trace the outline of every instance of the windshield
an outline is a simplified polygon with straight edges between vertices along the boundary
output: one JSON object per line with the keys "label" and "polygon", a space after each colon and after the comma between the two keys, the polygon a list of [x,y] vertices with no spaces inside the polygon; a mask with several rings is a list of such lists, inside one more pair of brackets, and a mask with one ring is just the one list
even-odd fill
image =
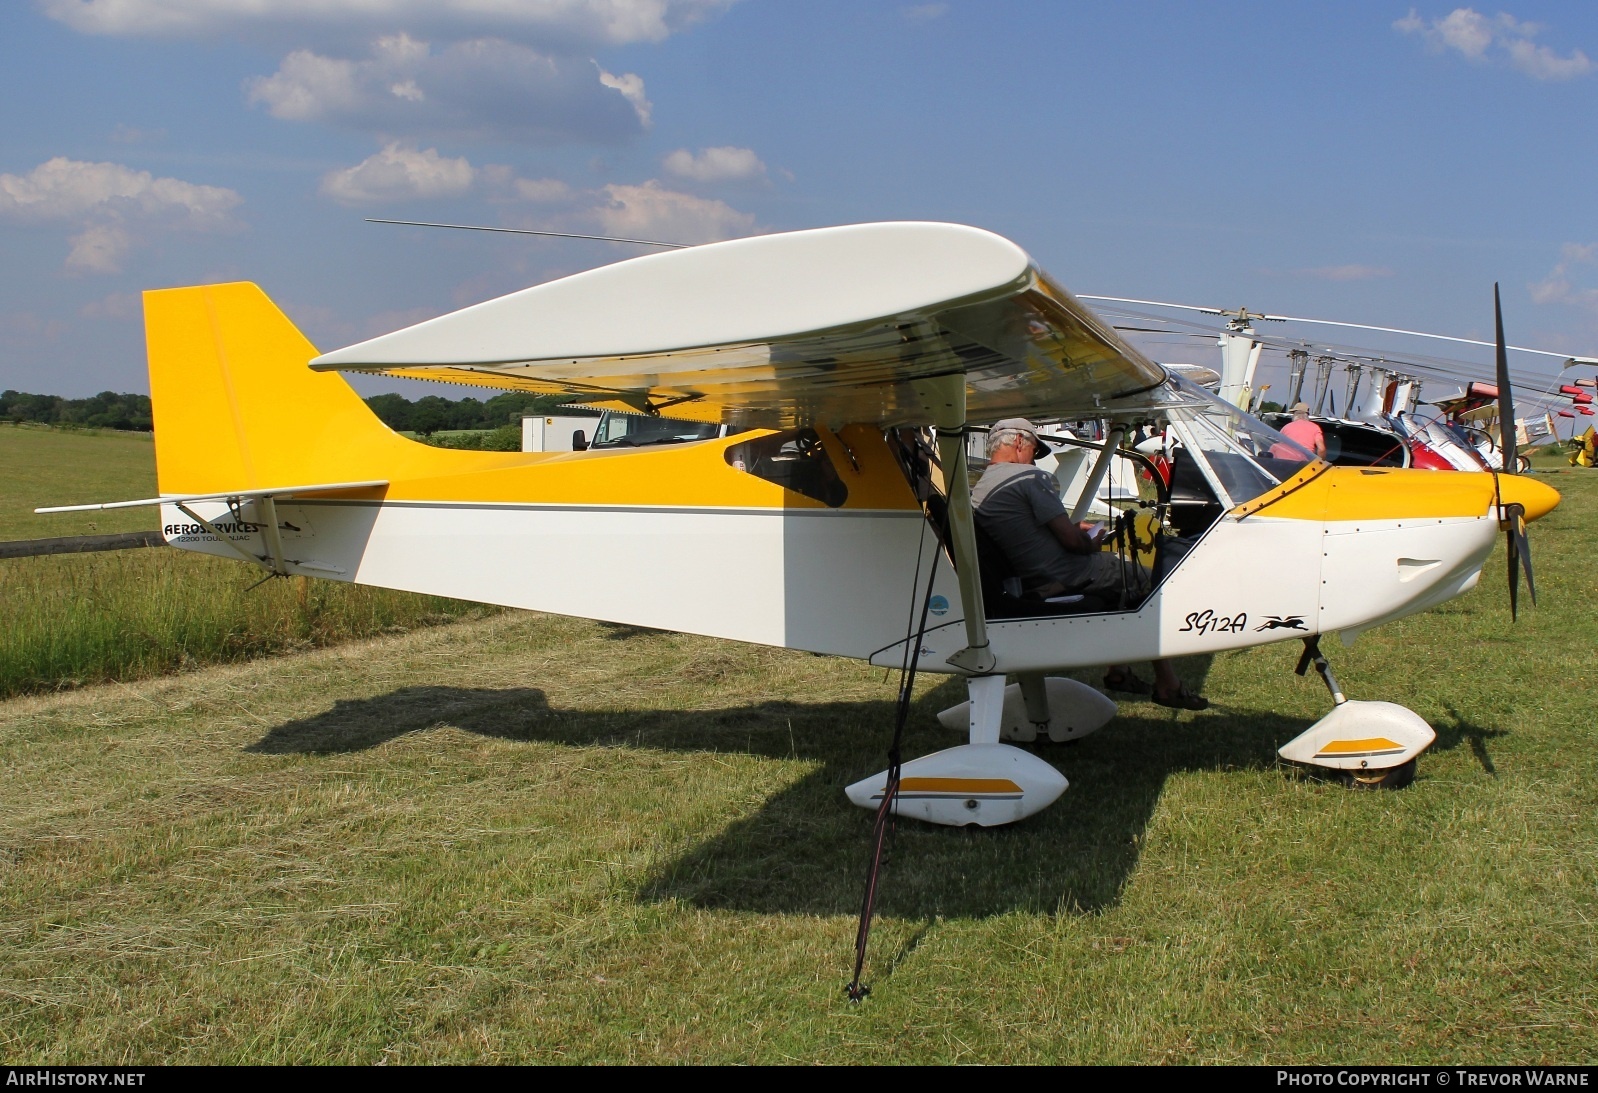
{"label": "windshield", "polygon": [[610,411],[606,411],[601,418],[591,448],[623,447],[690,442],[717,437],[719,425]]}
{"label": "windshield", "polygon": [[1262,422],[1181,377],[1173,375],[1160,415],[1165,418],[1176,441],[1197,455],[1222,503],[1232,507],[1249,501],[1279,484],[1315,458],[1312,453]]}

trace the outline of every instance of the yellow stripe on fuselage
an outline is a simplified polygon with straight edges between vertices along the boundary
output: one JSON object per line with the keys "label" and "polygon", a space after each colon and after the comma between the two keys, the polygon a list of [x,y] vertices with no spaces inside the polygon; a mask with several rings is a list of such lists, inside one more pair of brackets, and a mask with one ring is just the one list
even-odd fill
{"label": "yellow stripe on fuselage", "polygon": [[[1364,520],[1440,519],[1487,516],[1498,498],[1495,476],[1489,473],[1387,468],[1327,467],[1306,482],[1292,480],[1232,511],[1240,518],[1256,514],[1273,518],[1337,522]],[[1501,479],[1505,502],[1518,501],[1526,506],[1528,519],[1537,519],[1559,503],[1557,491],[1524,476],[1503,475]]]}
{"label": "yellow stripe on fuselage", "polygon": [[[725,456],[726,448],[767,434],[762,431],[682,445],[569,453],[526,453],[512,465],[452,474],[388,475],[392,484],[384,499],[523,504],[573,504],[602,506],[827,509],[823,503],[731,466]],[[839,477],[848,490],[844,509],[917,509],[916,503],[880,431],[865,427],[845,427],[838,436],[823,428],[817,430]]]}

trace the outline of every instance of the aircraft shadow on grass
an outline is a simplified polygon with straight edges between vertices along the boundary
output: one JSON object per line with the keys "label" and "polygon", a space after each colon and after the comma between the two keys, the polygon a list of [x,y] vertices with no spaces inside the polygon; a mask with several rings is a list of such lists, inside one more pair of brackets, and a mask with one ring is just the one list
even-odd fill
{"label": "aircraft shadow on grass", "polygon": [[1488,740],[1507,735],[1507,730],[1487,728],[1466,719],[1451,703],[1446,703],[1446,709],[1453,720],[1452,724],[1434,724],[1437,740],[1430,750],[1435,751],[1449,751],[1466,744],[1484,772],[1495,779],[1497,771],[1486,744]]}
{"label": "aircraft shadow on grass", "polygon": [[[364,751],[403,735],[443,725],[490,737],[564,744],[714,753],[738,752],[818,763],[816,769],[643,880],[637,894],[643,900],[675,899],[710,908],[770,913],[849,914],[858,910],[872,816],[846,803],[844,786],[882,767],[894,710],[890,701],[809,704],[773,701],[726,709],[594,711],[552,709],[538,688],[481,689],[422,685],[367,699],[339,700],[326,712],[278,726],[246,750],[270,755]],[[1306,728],[1306,722],[1268,712],[1214,709],[1192,717],[1120,715],[1099,733],[1071,745],[1036,745],[1038,753],[1064,771],[1073,785],[1056,804],[1022,823],[999,828],[954,830],[901,820],[891,844],[879,905],[883,913],[907,918],[1094,911],[1115,905],[1137,862],[1144,832],[1169,775],[1197,770],[1265,770],[1278,765],[1274,749]],[[920,697],[912,709],[904,746],[907,758],[962,742],[963,734],[941,728],[934,714],[965,697],[959,681],[951,680]],[[1190,684],[1208,670],[1208,658],[1191,658],[1182,664]]]}

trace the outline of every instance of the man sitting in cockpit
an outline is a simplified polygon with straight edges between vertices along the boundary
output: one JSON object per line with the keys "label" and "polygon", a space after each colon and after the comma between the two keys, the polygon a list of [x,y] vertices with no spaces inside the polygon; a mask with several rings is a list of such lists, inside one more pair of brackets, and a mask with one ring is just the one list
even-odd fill
{"label": "man sitting in cockpit", "polygon": [[[997,421],[986,438],[989,464],[972,493],[975,516],[983,531],[1001,548],[1010,567],[1021,579],[1027,593],[1044,598],[1067,593],[1117,599],[1125,588],[1145,587],[1149,578],[1140,566],[1099,550],[1103,535],[1090,533],[1089,526],[1072,520],[1059,496],[1056,478],[1033,463],[1049,451],[1032,424],[1023,417]],[[1125,665],[1112,665],[1103,681],[1108,690],[1151,695],[1156,703],[1173,708],[1197,710],[1207,708],[1207,700],[1187,690],[1166,659],[1152,662],[1156,681],[1152,688]]]}

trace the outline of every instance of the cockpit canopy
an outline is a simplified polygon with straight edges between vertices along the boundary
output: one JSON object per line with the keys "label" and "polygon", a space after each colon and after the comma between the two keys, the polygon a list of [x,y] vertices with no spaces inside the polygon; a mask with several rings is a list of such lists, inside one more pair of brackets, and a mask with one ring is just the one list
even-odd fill
{"label": "cockpit canopy", "polygon": [[1184,453],[1203,477],[1223,511],[1238,506],[1270,490],[1314,460],[1314,454],[1256,418],[1174,373],[1167,384],[1144,396],[1155,404],[1133,416],[1128,426],[1143,425],[1151,431],[1164,434],[1166,453],[1179,461]]}

